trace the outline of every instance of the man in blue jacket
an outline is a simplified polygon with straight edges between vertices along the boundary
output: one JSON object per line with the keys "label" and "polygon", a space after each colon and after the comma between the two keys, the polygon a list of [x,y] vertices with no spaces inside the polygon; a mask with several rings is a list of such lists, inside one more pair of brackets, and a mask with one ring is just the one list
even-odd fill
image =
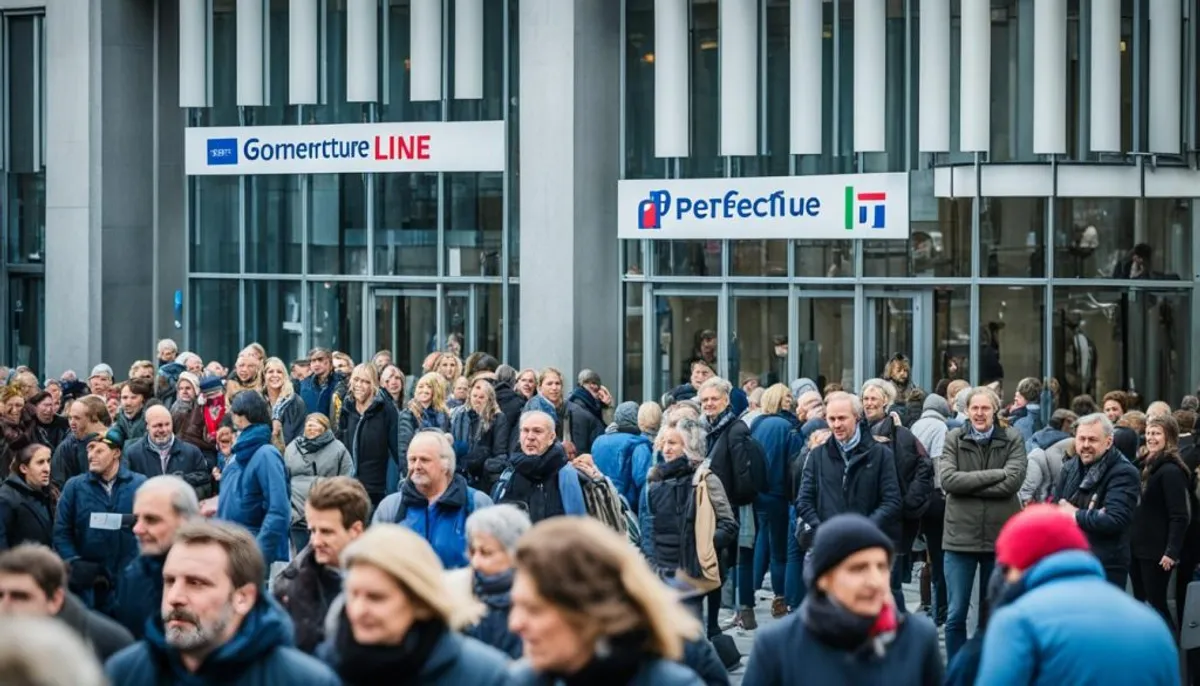
{"label": "man in blue jacket", "polygon": [[239,434],[232,448],[233,458],[222,471],[217,518],[245,526],[257,539],[261,551],[268,564],[288,560],[291,511],[289,481],[282,456],[271,442],[271,413],[266,401],[259,393],[243,391],[233,398],[230,408],[233,423]]}
{"label": "man in blue jacket", "polygon": [[608,426],[604,434],[595,439],[592,445],[592,458],[597,468],[610,480],[635,513],[638,509],[642,492],[650,470],[654,465],[653,447],[649,439],[641,433],[638,423],[638,403],[630,401],[619,404],[614,413],[613,423]]}
{"label": "man in blue jacket", "polygon": [[55,550],[69,566],[69,587],[88,607],[110,615],[114,615],[117,600],[116,585],[120,572],[137,554],[136,540],[125,519],[133,513],[133,503],[136,490],[146,480],[144,476],[130,471],[122,462],[123,438],[118,430],[112,430],[88,444],[88,473],[73,477],[67,481],[59,500],[53,538]]}
{"label": "man in blue jacket", "polygon": [[294,648],[290,621],[262,589],[267,567],[253,537],[240,526],[194,520],[181,528],[163,566],[164,593],[159,615],[148,626],[145,639],[113,656],[105,666],[110,682],[127,686],[150,686],[163,683],[282,684],[303,684],[307,686],[334,686],[340,682],[328,667]]}
{"label": "man in blue jacket", "polygon": [[1006,585],[1001,593],[1007,602],[992,616],[985,634],[977,686],[1018,686],[1028,684],[1087,684],[1091,686],[1173,686],[1180,683],[1179,657],[1171,631],[1155,612],[1106,581],[1104,568],[1090,552],[1088,540],[1075,520],[1054,506],[1035,504],[1008,520],[996,541],[996,561]]}
{"label": "man in blue jacket", "polygon": [[299,385],[299,393],[309,411],[324,414],[332,420],[331,407],[334,392],[346,376],[333,370],[332,354],[327,348],[316,347],[309,352],[309,375]]}

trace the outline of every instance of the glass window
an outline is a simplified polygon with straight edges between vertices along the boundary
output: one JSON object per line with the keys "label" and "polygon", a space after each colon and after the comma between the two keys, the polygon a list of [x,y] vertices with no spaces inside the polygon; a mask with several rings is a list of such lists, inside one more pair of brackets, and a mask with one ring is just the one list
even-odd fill
{"label": "glass window", "polygon": [[299,281],[246,280],[245,285],[245,340],[258,342],[263,345],[271,356],[276,356],[288,363],[305,355],[307,351],[302,347],[303,327],[301,316],[303,304],[302,285]]}
{"label": "glass window", "polygon": [[624,259],[624,274],[633,276],[644,275],[643,259],[642,254],[642,241],[636,240],[622,240],[621,242]]}
{"label": "glass window", "polygon": [[38,111],[38,95],[35,91],[36,86],[35,69],[37,63],[34,52],[36,23],[34,16],[14,16],[7,18],[8,36],[8,102],[9,130],[7,140],[9,151],[8,168],[15,172],[35,172],[37,140],[35,136],[35,117]]}
{"label": "glass window", "polygon": [[434,295],[404,294],[397,292],[385,292],[374,295],[376,331],[375,349],[392,351],[394,363],[408,376],[416,377],[420,375],[423,361],[433,348],[437,337],[437,299]]}
{"label": "glass window", "polygon": [[302,232],[300,177],[293,175],[261,175],[246,177],[249,200],[247,204],[246,233],[246,270],[252,273],[297,273],[301,272],[303,243]]}
{"label": "glass window", "polygon": [[438,274],[438,175],[434,173],[409,173],[405,174],[375,174],[376,209],[379,221],[375,231],[375,272],[381,275],[418,275],[433,276]]}
{"label": "glass window", "polygon": [[448,196],[446,206],[446,276],[500,276],[501,261],[503,206],[503,173],[455,173],[444,176]]}
{"label": "glass window", "polygon": [[267,19],[270,36],[266,58],[268,74],[268,95],[266,107],[254,108],[254,123],[258,125],[280,125],[297,123],[294,113],[298,108],[289,105],[289,8],[290,0],[270,0]]}
{"label": "glass window", "polygon": [[190,284],[191,303],[185,303],[185,309],[189,314],[189,349],[197,353],[204,361],[217,360],[227,367],[232,367],[240,348],[239,315],[239,289],[237,280],[191,279]]}
{"label": "glass window", "polygon": [[1100,199],[1063,199],[1058,202],[1055,259],[1055,276],[1061,278],[1178,279],[1191,272],[1191,201],[1184,199],[1158,199],[1104,198]]}
{"label": "glass window", "polygon": [[982,277],[1039,277],[1044,275],[1044,254],[1043,249],[1045,232],[1046,198],[982,198],[983,208],[980,218],[980,248],[986,251],[981,257]]}
{"label": "glass window", "polygon": [[625,112],[625,179],[660,178],[666,169],[666,162],[655,157],[655,87],[654,0],[627,0],[625,4]]}
{"label": "glass window", "polygon": [[969,379],[970,325],[970,291],[967,286],[955,287],[938,287],[934,290],[932,319],[933,347],[935,368],[929,379],[931,386],[928,390],[932,392],[942,379]]}
{"label": "glass window", "polygon": [[[520,230],[520,177],[518,173],[520,159],[519,137],[515,133],[520,131],[520,114],[517,97],[510,97],[507,106],[507,125],[508,155],[507,166],[508,182],[508,254],[509,274],[512,278],[519,276]],[[510,13],[508,26],[509,34],[510,58],[508,64],[509,94],[519,93],[520,80],[519,57],[519,8],[517,2],[511,2],[507,4]]]}
{"label": "glass window", "polygon": [[28,366],[37,373],[48,373],[43,364],[45,325],[44,317],[45,309],[45,292],[44,279],[40,276],[22,275],[10,278],[8,284],[8,348],[10,357],[7,363],[13,366],[22,365]]}
{"label": "glass window", "polygon": [[364,352],[362,335],[365,329],[362,304],[363,287],[361,283],[337,282],[320,282],[312,284],[309,322],[311,347],[326,347],[332,350],[345,352],[353,358],[360,358]]}
{"label": "glass window", "polygon": [[[870,277],[969,277],[971,266],[971,230],[973,199],[931,199],[936,209],[936,221],[923,221],[918,205],[914,204],[909,241],[863,240],[864,262],[864,275]],[[849,241],[839,249],[842,253],[839,275],[852,276],[853,272]],[[814,276],[822,274],[803,274]]]}
{"label": "glass window", "polygon": [[475,338],[473,350],[485,352],[498,359],[502,359],[502,347],[501,334],[503,322],[502,286],[498,284],[474,286],[475,304]]}
{"label": "glass window", "polygon": [[9,174],[9,201],[7,209],[8,248],[7,259],[9,263],[43,263],[45,258],[45,171],[35,173]]}
{"label": "glass window", "polygon": [[1033,5],[1011,0],[992,10],[990,79],[992,93],[990,119],[991,127],[989,162],[1030,161],[1038,160],[1032,151],[1033,87],[1033,51],[1034,47]]}
{"label": "glass window", "polygon": [[649,397],[644,393],[643,374],[645,361],[644,356],[643,336],[644,326],[643,285],[639,283],[624,285],[625,310],[623,376],[623,387],[620,392],[622,400],[640,402]]}
{"label": "glass window", "polygon": [[[504,118],[506,104],[503,97],[504,78],[507,61],[504,52],[505,2],[483,2],[483,99],[450,99],[450,119],[456,121],[485,120],[500,120]],[[455,73],[454,49],[447,51],[446,67],[450,91],[448,97],[453,94]],[[448,40],[453,41],[452,35]]]}
{"label": "glass window", "polygon": [[818,277],[829,278],[854,276],[853,241],[819,240],[797,240],[795,244],[796,255],[795,259],[796,277]]}
{"label": "glass window", "polygon": [[785,290],[780,288],[778,296],[766,297],[760,294],[734,295],[730,300],[731,309],[730,317],[733,327],[726,353],[730,379],[744,389],[788,382],[788,303]]}
{"label": "glass window", "polygon": [[730,244],[731,250],[731,276],[787,277],[788,273],[787,255],[788,245],[787,240],[732,240]]}
{"label": "glass window", "polygon": [[201,109],[202,125],[215,126],[240,126],[239,108],[236,103],[238,62],[237,61],[236,0],[213,0],[212,12],[211,82],[212,107]]}
{"label": "glass window", "polygon": [[1063,388],[1062,403],[1083,392],[1098,399],[1111,390],[1136,390],[1143,398],[1143,406],[1160,399],[1176,407],[1183,395],[1192,392],[1189,381],[1194,370],[1190,368],[1190,293],[1116,288],[1068,288],[1055,290],[1054,373]]}
{"label": "glass window", "polygon": [[[367,229],[365,175],[361,174],[310,175],[311,198],[310,223],[310,253],[309,272],[315,274],[367,274],[366,233]],[[380,175],[386,177],[406,177],[410,175]]]}
{"label": "glass window", "polygon": [[656,240],[650,242],[656,258],[656,275],[665,276],[721,276],[722,272],[721,260],[722,248],[722,240]]}
{"label": "glass window", "polygon": [[1043,378],[1044,307],[1044,289],[1040,287],[1012,286],[983,286],[979,288],[980,310],[980,341],[978,382],[985,384],[1001,381],[1002,399],[1009,400],[1003,393],[1012,394],[1021,379],[1027,377]]}
{"label": "glass window", "polygon": [[[691,144],[691,156],[679,161],[685,178],[712,178],[725,176],[723,158],[719,156],[719,133],[720,101],[719,64],[720,60],[718,7],[716,3],[691,3],[693,12],[690,36],[691,104],[690,112]],[[653,138],[653,125],[650,129]]]}
{"label": "glass window", "polygon": [[[433,121],[441,119],[441,105],[440,101],[420,102],[411,102],[410,51],[411,0],[401,0],[388,4],[386,14],[388,25],[388,41],[383,57],[387,62],[385,89],[386,99],[379,109],[381,121]],[[341,74],[345,73],[345,53],[344,46],[339,46],[341,58]],[[345,10],[338,13],[337,21],[344,21]],[[330,3],[331,22],[334,17],[333,6],[338,3]],[[340,97],[345,97],[345,87],[343,82]],[[485,35],[487,32],[486,13],[485,9]],[[490,6],[498,3],[483,3]]]}
{"label": "glass window", "polygon": [[236,273],[241,271],[239,248],[240,243],[239,214],[239,190],[241,177],[229,176],[194,176],[190,181],[192,195],[190,204],[192,215],[190,231],[191,235],[190,265],[193,272]]}
{"label": "glass window", "polygon": [[1144,235],[1138,236],[1138,242],[1147,244],[1151,248],[1150,278],[1172,280],[1186,279],[1192,270],[1192,226],[1195,219],[1193,208],[1194,201],[1186,198],[1148,199],[1143,200],[1145,208]]}
{"label": "glass window", "polygon": [[816,292],[823,290],[805,288],[797,301],[797,317],[799,340],[791,343],[798,361],[797,378],[808,378],[816,382],[820,390],[830,383],[840,383],[845,389],[854,390],[854,303],[852,291],[844,291],[844,297],[816,297]]}
{"label": "glass window", "polygon": [[657,361],[656,394],[662,394],[689,380],[690,361],[698,357],[708,358],[715,366],[717,358],[718,337],[716,332],[718,315],[717,295],[657,296],[655,300],[658,338],[660,348]]}

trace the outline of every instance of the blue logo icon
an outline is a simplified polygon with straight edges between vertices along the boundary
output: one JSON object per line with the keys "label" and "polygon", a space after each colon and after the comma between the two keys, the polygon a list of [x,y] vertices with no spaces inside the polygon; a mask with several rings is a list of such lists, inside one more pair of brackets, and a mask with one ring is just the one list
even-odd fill
{"label": "blue logo icon", "polygon": [[638,208],[638,228],[645,230],[662,229],[662,216],[667,213],[671,203],[671,196],[667,191],[663,190],[650,191],[649,197],[640,202]]}
{"label": "blue logo icon", "polygon": [[207,163],[210,166],[227,165],[234,165],[238,164],[238,140],[235,138],[213,138],[207,140]]}

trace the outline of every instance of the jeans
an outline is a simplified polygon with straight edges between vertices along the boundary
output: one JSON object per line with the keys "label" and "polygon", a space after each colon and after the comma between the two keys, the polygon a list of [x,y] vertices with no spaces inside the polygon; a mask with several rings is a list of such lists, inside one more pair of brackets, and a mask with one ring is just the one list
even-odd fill
{"label": "jeans", "polygon": [[986,625],[987,610],[986,603],[986,587],[993,570],[995,559],[994,552],[970,552],[944,551],[944,570],[948,595],[949,608],[945,631],[947,663],[951,662],[957,653],[967,641],[967,630],[966,626],[977,569],[980,589],[979,596],[979,629]]}
{"label": "jeans", "polygon": [[756,521],[756,537],[753,563],[755,587],[759,585],[769,569],[772,590],[775,597],[784,597],[786,584],[785,577],[787,560],[789,507],[784,499],[770,496],[759,496],[755,505]]}
{"label": "jeans", "polygon": [[785,574],[784,597],[789,608],[794,611],[799,608],[806,594],[806,586],[803,580],[804,562],[804,552],[796,538],[796,517],[794,508],[789,508],[788,542]]}
{"label": "jeans", "polygon": [[910,555],[904,554],[899,554],[894,556],[891,572],[891,588],[894,600],[896,610],[902,613],[907,612],[902,585],[904,581],[906,565],[911,574],[912,559]]}

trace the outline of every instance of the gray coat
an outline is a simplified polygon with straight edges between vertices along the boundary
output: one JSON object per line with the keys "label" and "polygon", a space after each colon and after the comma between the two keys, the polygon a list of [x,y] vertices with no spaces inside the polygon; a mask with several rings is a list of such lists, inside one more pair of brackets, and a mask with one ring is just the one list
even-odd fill
{"label": "gray coat", "polygon": [[1066,451],[1074,442],[1074,438],[1070,437],[1062,440],[1045,449],[1035,447],[1028,455],[1027,473],[1019,494],[1022,504],[1032,502],[1044,502],[1051,493],[1058,481]]}
{"label": "gray coat", "polygon": [[335,438],[318,450],[311,453],[305,453],[298,447],[301,439],[297,438],[286,447],[284,458],[290,481],[290,494],[292,513],[291,524],[294,528],[304,522],[304,507],[310,490],[316,479],[335,476],[352,476],[354,472],[354,464],[348,449]]}
{"label": "gray coat", "polygon": [[996,426],[990,441],[984,447],[964,437],[965,427],[952,430],[947,434],[944,450],[938,466],[943,489],[946,494],[946,506],[943,549],[956,552],[993,552],[1000,530],[1010,517],[1021,510],[1018,492],[1025,478],[1028,462],[1022,435],[1015,429]]}

